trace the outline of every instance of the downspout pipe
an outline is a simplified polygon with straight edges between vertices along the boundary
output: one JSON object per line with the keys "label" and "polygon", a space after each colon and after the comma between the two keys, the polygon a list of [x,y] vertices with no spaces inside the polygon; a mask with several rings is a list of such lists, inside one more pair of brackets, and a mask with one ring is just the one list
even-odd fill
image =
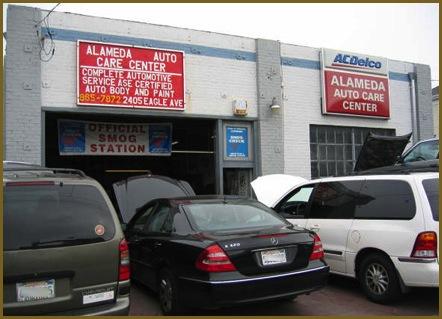
{"label": "downspout pipe", "polygon": [[415,143],[420,140],[420,133],[418,129],[417,112],[416,90],[416,73],[412,72],[408,73],[408,74],[410,81],[410,89],[411,103],[412,119],[413,143]]}

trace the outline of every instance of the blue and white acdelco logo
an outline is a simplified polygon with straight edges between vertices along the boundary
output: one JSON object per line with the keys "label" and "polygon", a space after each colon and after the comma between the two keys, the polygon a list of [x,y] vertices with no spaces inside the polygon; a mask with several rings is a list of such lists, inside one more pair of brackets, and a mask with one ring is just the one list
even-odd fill
{"label": "blue and white acdelco logo", "polygon": [[338,66],[341,64],[345,64],[354,66],[365,67],[373,69],[379,69],[383,66],[381,62],[372,60],[367,57],[368,58],[360,58],[357,56],[353,55],[337,54],[334,59],[333,64],[333,65]]}

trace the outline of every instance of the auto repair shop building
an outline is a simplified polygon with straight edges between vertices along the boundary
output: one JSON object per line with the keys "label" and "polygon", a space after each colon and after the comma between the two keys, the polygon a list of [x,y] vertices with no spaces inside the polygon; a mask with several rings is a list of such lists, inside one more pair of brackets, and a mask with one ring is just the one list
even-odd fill
{"label": "auto repair shop building", "polygon": [[165,26],[57,12],[53,12],[45,19],[48,11],[11,4],[8,8],[5,64],[4,159],[40,163],[47,166],[80,168],[109,188],[113,181],[148,171],[189,181],[197,193],[244,194],[249,193],[248,182],[256,176],[275,173],[285,173],[309,178],[345,174],[351,171],[365,136],[369,131],[389,135],[401,135],[414,131],[414,140],[433,137],[433,126],[430,75],[430,66],[398,61],[356,53],[286,44],[271,40],[257,39]]}

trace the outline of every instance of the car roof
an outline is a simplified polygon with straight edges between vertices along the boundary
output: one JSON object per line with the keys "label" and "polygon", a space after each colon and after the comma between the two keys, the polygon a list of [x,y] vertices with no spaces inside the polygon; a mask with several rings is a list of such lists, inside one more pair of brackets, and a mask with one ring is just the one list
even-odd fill
{"label": "car roof", "polygon": [[89,177],[82,171],[77,169],[63,168],[52,168],[46,167],[36,164],[27,163],[23,162],[17,162],[3,161],[3,182],[22,180],[50,179],[58,179],[87,180],[94,180]]}
{"label": "car roof", "polygon": [[439,142],[439,137],[434,137],[428,139],[420,140],[416,142],[412,145],[406,149],[402,155],[402,157],[406,157],[409,154],[419,145],[427,143],[437,141],[435,142]]}
{"label": "car roof", "polygon": [[27,162],[15,161],[3,161],[3,169],[6,170],[16,169],[35,168],[42,168],[42,166],[37,164]]}
{"label": "car roof", "polygon": [[416,144],[423,143],[421,142],[434,141],[438,141],[439,139],[439,137],[433,137],[431,138],[422,140],[415,143]]}
{"label": "car roof", "polygon": [[244,196],[228,195],[196,195],[198,196],[180,197],[165,199],[159,199],[162,200],[167,200],[176,205],[186,204],[207,203],[231,203],[239,201],[244,201],[255,202],[257,201],[249,197]]}
{"label": "car roof", "polygon": [[408,148],[405,150],[403,155],[405,155],[411,151],[417,146],[421,144],[430,142],[439,141],[439,137],[432,137],[432,138],[421,140],[418,141],[414,143]]}
{"label": "car roof", "polygon": [[223,202],[224,201],[247,200],[253,200],[251,201],[255,200],[251,198],[246,196],[230,195],[195,195],[197,196],[180,197],[170,198],[176,202],[183,201],[200,201],[207,200]]}
{"label": "car roof", "polygon": [[439,162],[438,158],[433,160],[419,161],[414,162],[410,162],[388,166],[380,167],[367,170],[363,171],[355,172],[352,174],[357,175],[391,175],[412,174],[430,172],[439,172]]}
{"label": "car roof", "polygon": [[391,178],[398,179],[406,179],[412,176],[439,176],[438,172],[424,171],[426,172],[419,172],[399,173],[389,172],[391,173],[384,172],[386,173],[370,174],[359,174],[344,176],[326,177],[312,180],[304,184],[312,184],[322,182],[342,181],[360,180],[365,178],[372,179],[378,178],[385,179]]}

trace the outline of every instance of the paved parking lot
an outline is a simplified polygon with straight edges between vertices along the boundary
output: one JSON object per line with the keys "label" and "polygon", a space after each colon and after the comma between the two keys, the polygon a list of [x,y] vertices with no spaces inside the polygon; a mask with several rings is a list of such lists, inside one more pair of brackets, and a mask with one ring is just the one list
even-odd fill
{"label": "paved parking lot", "polygon": [[[345,277],[331,276],[328,284],[325,288],[310,295],[300,296],[292,301],[279,301],[214,310],[192,310],[187,315],[237,315],[241,316],[248,315],[262,315],[266,316],[283,315],[408,315],[431,315],[435,316],[439,315],[438,289],[428,288],[422,288],[414,289],[401,300],[391,305],[380,305],[368,301],[359,289],[358,284],[353,280]],[[130,294],[132,298],[130,315],[162,315],[155,295],[147,287],[134,283]]]}

